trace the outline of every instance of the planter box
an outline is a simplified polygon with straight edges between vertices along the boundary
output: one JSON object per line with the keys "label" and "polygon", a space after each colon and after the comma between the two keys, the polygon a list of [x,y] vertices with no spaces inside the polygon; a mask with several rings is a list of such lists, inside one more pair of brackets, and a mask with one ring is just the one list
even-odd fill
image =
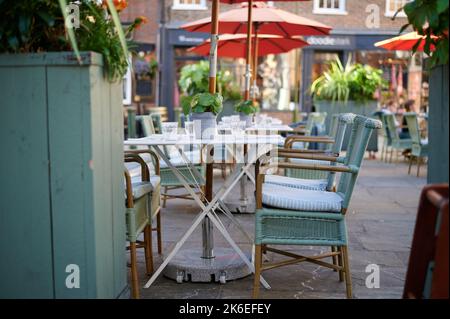
{"label": "planter box", "polygon": [[448,88],[449,80],[449,64],[435,67],[430,71],[429,100],[429,107],[428,132],[429,136],[428,175],[427,179],[428,183],[449,183],[449,129],[449,92]]}
{"label": "planter box", "polygon": [[[1,253],[0,272],[0,298],[116,298],[127,288],[123,175],[123,146],[122,91],[120,83],[111,84],[103,76],[103,65],[101,56],[94,53],[82,53],[83,65],[79,66],[71,52],[56,53],[0,55],[0,89],[1,103],[0,132],[2,139],[2,153],[0,169],[2,180],[2,189],[0,197],[0,249]],[[76,267],[79,268],[79,288],[70,284],[76,284]]]}
{"label": "planter box", "polygon": [[[349,113],[360,114],[365,116],[372,117],[372,114],[376,111],[377,107],[377,101],[372,101],[365,103],[355,102],[357,101],[338,102],[324,101],[320,100],[314,102],[317,112],[327,112],[326,126],[327,134],[330,127],[331,119],[333,114],[344,113]],[[378,151],[378,136],[377,131],[373,131],[375,132],[371,136],[367,149],[369,151]],[[351,128],[347,128],[343,143],[343,150],[347,149],[348,142],[350,134]]]}

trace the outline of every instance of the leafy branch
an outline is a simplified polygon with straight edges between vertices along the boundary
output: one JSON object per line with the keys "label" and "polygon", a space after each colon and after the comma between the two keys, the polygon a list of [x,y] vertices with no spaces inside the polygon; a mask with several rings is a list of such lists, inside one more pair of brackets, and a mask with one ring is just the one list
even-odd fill
{"label": "leafy branch", "polygon": [[424,52],[430,56],[429,66],[430,68],[437,65],[448,64],[449,52],[448,28],[449,26],[449,0],[415,0],[403,6],[403,9],[408,18],[408,23],[401,28],[400,33],[410,26],[420,35],[426,36],[424,40],[419,39],[413,48],[413,52],[416,52],[422,41],[425,41],[424,48]]}

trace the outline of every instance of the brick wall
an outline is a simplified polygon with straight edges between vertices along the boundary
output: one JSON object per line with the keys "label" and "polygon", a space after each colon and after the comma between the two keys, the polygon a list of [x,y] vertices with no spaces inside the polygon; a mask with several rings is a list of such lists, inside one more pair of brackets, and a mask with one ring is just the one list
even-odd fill
{"label": "brick wall", "polygon": [[148,20],[147,24],[142,25],[142,27],[135,31],[134,40],[138,42],[151,43],[156,44],[156,37],[158,30],[158,0],[128,0],[128,7],[122,11],[120,15],[123,22],[132,22],[136,17],[141,16],[145,16]]}
{"label": "brick wall", "polygon": [[[313,14],[313,0],[301,2],[274,2],[274,5],[279,8],[328,25],[338,30],[346,29],[365,30],[363,29],[375,31],[377,29],[369,29],[366,25],[366,20],[369,13],[365,13],[368,5],[373,4],[377,5],[379,9],[380,25],[380,30],[399,30],[401,26],[407,23],[407,19],[402,17],[397,17],[394,21],[389,17],[385,17],[386,4],[386,0],[346,0],[346,7],[347,15]],[[166,9],[168,21],[174,23],[195,21],[194,20],[210,16],[211,10],[211,1],[207,1],[208,10],[172,10],[172,0],[166,0]],[[221,3],[220,6],[221,11],[227,11],[240,5],[229,5]]]}

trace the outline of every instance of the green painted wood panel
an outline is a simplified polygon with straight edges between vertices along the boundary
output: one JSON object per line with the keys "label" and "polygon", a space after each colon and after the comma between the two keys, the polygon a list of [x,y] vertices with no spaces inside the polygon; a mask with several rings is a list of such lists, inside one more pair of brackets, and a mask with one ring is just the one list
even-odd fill
{"label": "green painted wood panel", "polygon": [[[42,259],[47,256],[47,263],[40,262],[42,270],[34,278],[41,285],[27,294],[23,290],[28,289],[26,279],[28,267],[17,267],[16,277],[25,277],[15,287],[13,278],[5,283],[11,264],[2,265],[0,281],[5,297],[74,298],[117,298],[126,288],[125,226],[123,186],[123,133],[121,83],[112,84],[104,79],[100,54],[83,53],[83,66],[79,67],[68,52],[32,55],[4,56],[0,56],[0,83],[11,82],[7,72],[14,73],[19,67],[30,80],[19,79],[9,86],[2,86],[21,98],[11,99],[10,108],[17,111],[7,113],[10,122],[2,127],[2,137],[8,136],[8,131],[18,130],[17,137],[8,140],[8,147],[24,148],[19,138],[32,136],[33,148],[23,150],[33,165],[28,194],[23,197],[34,199],[37,195],[41,201],[35,208],[39,215],[46,214],[48,219],[40,218],[41,228],[26,227],[32,213],[23,213],[32,206],[5,204],[2,199],[1,229],[8,227],[8,232],[2,232],[2,244],[15,233],[22,234],[25,230],[29,233],[27,238],[38,238],[35,242],[41,250],[47,250],[47,255],[36,249],[35,255]],[[66,285],[66,266],[74,263],[80,267],[80,287],[69,289]],[[34,253],[30,249],[30,243],[25,244],[20,241],[12,246],[21,248],[21,252],[2,250],[9,252],[5,257],[24,265],[23,257]],[[26,171],[19,169],[4,172],[8,180],[26,180]],[[7,195],[19,193],[23,183],[15,183]],[[39,67],[42,71],[41,78],[29,77]],[[23,100],[27,104],[23,112],[18,111]],[[36,91],[28,94],[23,85]],[[2,213],[15,209],[16,215]],[[45,163],[45,169],[38,167],[38,163]],[[28,121],[36,125],[20,125]],[[43,105],[39,108],[35,107],[36,102]],[[16,289],[17,293],[13,294],[10,289]],[[48,294],[43,288],[47,284]]]}
{"label": "green painted wood panel", "polygon": [[0,65],[0,135],[1,141],[0,174],[1,179],[0,206],[0,298],[27,298],[39,296],[43,298],[52,298],[54,294],[53,285],[51,219],[51,209],[49,199],[50,190],[48,174],[48,151],[46,89],[46,76],[45,67],[35,66],[28,68],[17,68],[12,65]]}
{"label": "green painted wood panel", "polygon": [[429,127],[429,149],[428,172],[428,183],[449,183],[449,93],[449,65],[437,66],[430,72],[429,99],[429,117],[428,121]]}

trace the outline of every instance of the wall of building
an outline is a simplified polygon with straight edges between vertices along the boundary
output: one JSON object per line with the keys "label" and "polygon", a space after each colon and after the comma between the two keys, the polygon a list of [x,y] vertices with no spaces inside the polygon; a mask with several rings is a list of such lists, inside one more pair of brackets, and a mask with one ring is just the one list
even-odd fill
{"label": "wall of building", "polygon": [[133,22],[136,17],[140,16],[144,16],[148,19],[148,23],[141,26],[141,28],[137,29],[134,34],[134,40],[138,42],[155,44],[158,31],[158,0],[133,0],[128,2],[128,7],[121,12],[121,18],[123,23]]}
{"label": "wall of building", "polygon": [[[398,30],[408,21],[403,17],[397,17],[394,21],[392,18],[385,15],[386,7],[386,0],[346,0],[346,15],[317,14],[313,13],[314,1],[289,2],[273,2],[275,7],[300,15],[306,18],[312,19],[328,25],[336,29],[369,29],[366,25],[366,20],[370,13],[366,13],[366,9],[370,5],[376,5],[379,9],[380,25],[379,29],[384,30]],[[207,9],[203,10],[173,10],[173,0],[166,0],[166,10],[168,21],[172,23],[180,23],[188,21],[192,21],[210,16],[211,10],[211,1],[207,0],[206,5]],[[239,5],[229,5],[220,3],[220,11],[227,11],[232,8],[239,7]]]}

